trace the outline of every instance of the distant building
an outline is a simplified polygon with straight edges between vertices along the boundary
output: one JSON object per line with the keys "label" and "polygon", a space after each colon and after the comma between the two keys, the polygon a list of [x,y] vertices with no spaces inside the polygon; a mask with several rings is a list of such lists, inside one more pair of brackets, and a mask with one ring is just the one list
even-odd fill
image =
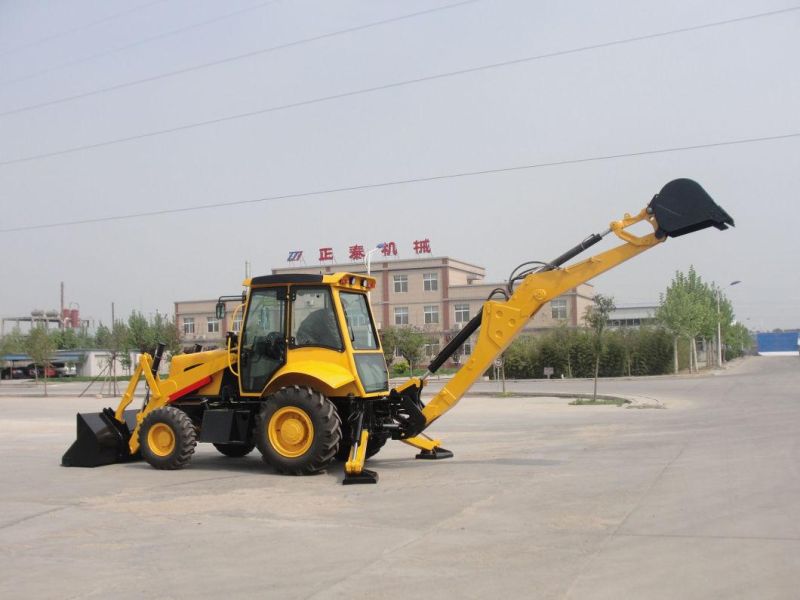
{"label": "distant building", "polygon": [[616,307],[609,315],[609,327],[614,328],[637,328],[649,325],[654,325],[656,321],[655,316],[658,306],[653,304],[642,304],[640,305],[625,305]]}
{"label": "distant building", "polygon": [[760,333],[756,334],[757,350],[760,356],[797,356],[800,352],[800,336],[797,331],[791,331],[787,332],[776,332]]}
{"label": "distant building", "polygon": [[[408,259],[376,259],[371,265],[371,275],[377,279],[377,286],[371,293],[371,301],[378,328],[412,326],[430,333],[433,341],[426,349],[427,355],[433,355],[472,318],[476,315],[491,292],[498,287],[505,287],[505,283],[485,283],[485,268],[449,257],[427,257]],[[175,302],[176,321],[184,344],[223,345],[226,330],[238,331],[241,326],[242,311],[234,312],[239,302],[227,302],[225,320],[217,320],[215,316],[216,299]],[[592,302],[594,286],[583,284],[546,304],[526,326],[526,331],[544,330],[563,325],[575,327],[581,324],[586,309]],[[275,268],[271,274],[323,273],[348,272],[365,275],[367,267],[361,262]],[[470,354],[474,343],[471,339],[464,347],[464,354]]]}
{"label": "distant building", "polygon": [[197,344],[205,347],[214,346],[220,346],[224,344],[226,330],[238,331],[241,325],[242,311],[237,311],[236,320],[233,320],[234,312],[241,303],[234,301],[226,302],[226,318],[222,320],[216,318],[215,310],[217,298],[206,300],[192,300],[175,302],[176,323],[179,331],[181,342],[184,346],[191,346]]}

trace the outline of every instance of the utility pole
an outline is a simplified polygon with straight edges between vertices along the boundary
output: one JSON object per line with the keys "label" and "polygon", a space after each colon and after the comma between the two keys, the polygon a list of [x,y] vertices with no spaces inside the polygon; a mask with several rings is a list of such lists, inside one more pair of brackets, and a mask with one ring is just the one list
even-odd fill
{"label": "utility pole", "polygon": [[722,367],[722,353],[721,330],[721,321],[720,298],[723,289],[739,284],[741,280],[735,280],[723,288],[717,289],[717,314],[718,318],[717,329],[717,366]]}
{"label": "utility pole", "polygon": [[[385,244],[383,243],[379,243],[372,249],[367,252],[364,260],[368,277],[371,276],[371,258],[373,253],[375,253],[384,248]],[[368,291],[367,294],[368,300],[371,306],[371,291]]]}
{"label": "utility pole", "polygon": [[[117,359],[116,352],[113,348],[111,351],[111,356],[110,369],[112,382],[111,384],[112,394],[117,397],[116,374],[116,361]],[[112,300],[111,307],[112,324],[111,328],[112,338],[113,340],[113,332],[116,321],[115,318],[115,304]]]}

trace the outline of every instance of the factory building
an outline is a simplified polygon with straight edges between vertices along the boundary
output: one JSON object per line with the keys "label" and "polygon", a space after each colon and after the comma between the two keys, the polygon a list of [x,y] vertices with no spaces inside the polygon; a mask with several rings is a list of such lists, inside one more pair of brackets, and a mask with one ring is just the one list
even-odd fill
{"label": "factory building", "polygon": [[[505,282],[485,283],[485,268],[450,257],[420,257],[408,259],[377,259],[370,264],[370,274],[377,279],[376,287],[371,293],[371,301],[378,328],[411,326],[429,333],[432,341],[426,349],[427,355],[433,355],[474,316],[494,289],[505,286]],[[175,303],[176,320],[184,345],[223,346],[226,330],[238,331],[241,326],[242,311],[235,312],[239,302],[227,302],[225,320],[217,319],[215,315],[216,299],[181,301]],[[563,325],[575,327],[582,323],[582,318],[593,297],[593,285],[583,284],[548,303],[528,323],[526,330],[532,332],[549,329]],[[272,269],[272,274],[327,274],[339,272],[368,273],[364,262],[331,263],[326,264],[290,266]],[[465,354],[471,354],[471,342],[464,347]]]}

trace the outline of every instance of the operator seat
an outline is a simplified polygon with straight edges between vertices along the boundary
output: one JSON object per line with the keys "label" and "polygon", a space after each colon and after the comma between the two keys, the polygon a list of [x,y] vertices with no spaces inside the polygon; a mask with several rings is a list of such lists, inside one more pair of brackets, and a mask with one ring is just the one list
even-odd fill
{"label": "operator seat", "polygon": [[343,345],[341,340],[333,311],[329,308],[321,308],[310,313],[303,321],[298,328],[295,341],[298,346],[322,346],[340,349]]}

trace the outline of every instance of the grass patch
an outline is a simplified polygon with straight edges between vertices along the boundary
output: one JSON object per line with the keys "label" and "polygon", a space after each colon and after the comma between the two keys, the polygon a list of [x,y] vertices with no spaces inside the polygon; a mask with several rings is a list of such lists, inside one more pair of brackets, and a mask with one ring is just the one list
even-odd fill
{"label": "grass patch", "polygon": [[591,406],[606,405],[623,406],[631,403],[630,401],[625,399],[605,396],[603,397],[598,396],[594,401],[590,395],[589,397],[579,397],[570,402],[569,405],[578,406],[582,406],[587,405]]}

